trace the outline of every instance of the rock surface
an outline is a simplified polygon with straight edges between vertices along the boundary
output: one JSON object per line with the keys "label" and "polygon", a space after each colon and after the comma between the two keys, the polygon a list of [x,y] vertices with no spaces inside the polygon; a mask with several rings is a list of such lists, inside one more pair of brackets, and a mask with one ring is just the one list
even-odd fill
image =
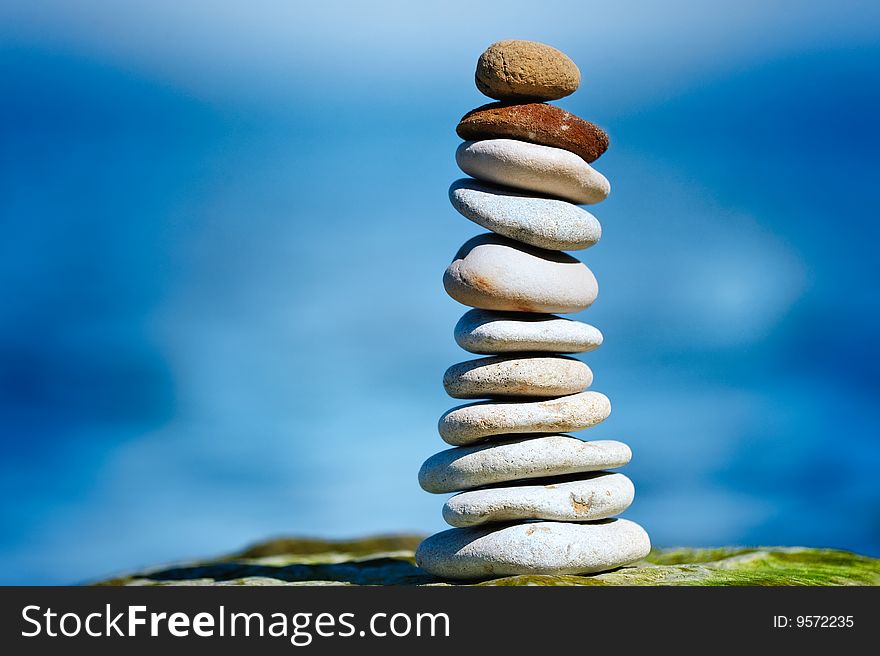
{"label": "rock surface", "polygon": [[[351,541],[331,541],[297,538],[281,538],[257,544],[242,551],[221,557],[154,567],[94,583],[100,585],[175,585],[198,586],[226,585],[249,586],[274,585],[449,585],[446,581],[434,577],[414,565],[414,552],[422,536],[381,536]],[[537,585],[541,586],[614,585],[654,586],[659,585],[774,585],[779,586],[880,585],[880,560],[844,551],[795,547],[723,547],[710,549],[675,548],[654,550],[641,561],[614,571],[585,576],[518,576],[484,580],[477,585],[499,586]]]}
{"label": "rock surface", "polygon": [[610,184],[608,180],[579,156],[567,150],[510,139],[489,139],[478,141],[465,141],[456,149],[456,162],[463,172],[475,178],[488,182],[547,195],[579,204],[594,204],[606,199],[610,192]]}
{"label": "rock surface", "polygon": [[513,189],[483,183],[466,177],[453,183],[449,191],[449,198],[454,208],[465,217],[483,227],[496,233],[527,244],[548,250],[578,250],[587,248],[598,242],[601,236],[601,226],[594,216],[580,207],[569,202],[520,193]]}
{"label": "rock surface", "polygon": [[599,158],[609,146],[608,136],[601,128],[554,105],[539,103],[516,104],[492,103],[470,111],[460,121],[456,129],[458,136],[467,141],[503,138],[515,139],[568,150],[590,163]]}
{"label": "rock surface", "polygon": [[522,40],[504,40],[493,44],[479,57],[475,74],[476,87],[485,95],[500,100],[540,99],[545,100],[559,99],[571,94],[578,88],[580,81],[580,71],[571,59],[555,48],[538,42]]}
{"label": "rock surface", "polygon": [[576,353],[592,351],[602,344],[603,336],[597,328],[585,323],[548,314],[502,312],[474,309],[464,314],[454,328],[454,339],[460,347],[472,353],[485,354],[526,352]]}
{"label": "rock surface", "polygon": [[622,473],[602,473],[572,477],[567,480],[551,480],[528,484],[510,485],[466,491],[451,497],[445,504],[442,511],[444,520],[453,527],[468,527],[494,522],[508,522],[537,519],[567,522],[590,521],[605,519],[621,513],[632,504],[635,492],[632,482]]}
{"label": "rock surface", "polygon": [[460,447],[444,450],[429,457],[422,466],[418,476],[421,487],[430,493],[445,493],[512,481],[589,472],[620,467],[628,463],[633,454],[625,443],[609,440],[585,441],[569,435],[549,435],[492,442],[473,446]]}
{"label": "rock surface", "polygon": [[593,379],[592,371],[586,364],[578,360],[561,356],[492,356],[459,363],[448,368],[443,377],[443,386],[450,397],[463,399],[501,397],[557,397],[581,392],[589,387]]}
{"label": "rock surface", "polygon": [[564,313],[577,312],[590,306],[598,295],[598,284],[592,272],[581,262],[567,254],[531,247],[494,234],[483,234],[468,240],[458,252],[444,274],[443,283],[448,295],[462,304],[483,309],[527,312]]}
{"label": "rock surface", "polygon": [[603,421],[610,415],[611,407],[609,399],[599,392],[587,391],[550,400],[530,402],[483,402],[456,407],[443,414],[438,423],[438,430],[443,440],[452,445],[461,446],[499,435],[529,433],[555,433],[584,430]]}
{"label": "rock surface", "polygon": [[532,574],[557,575],[582,574],[610,570],[643,558],[650,552],[650,541],[646,532],[638,524],[624,519],[611,519],[593,523],[537,522],[509,525],[451,529],[428,537],[419,546],[416,552],[416,562],[419,567],[438,577],[456,579],[480,579]]}

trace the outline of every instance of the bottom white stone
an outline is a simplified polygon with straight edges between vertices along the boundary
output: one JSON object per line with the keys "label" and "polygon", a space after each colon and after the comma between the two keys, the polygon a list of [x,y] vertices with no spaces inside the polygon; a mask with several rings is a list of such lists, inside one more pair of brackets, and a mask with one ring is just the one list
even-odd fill
{"label": "bottom white stone", "polygon": [[650,540],[644,529],[634,522],[623,519],[610,519],[591,523],[571,523],[543,521],[509,525],[450,529],[429,537],[421,543],[416,553],[416,564],[435,576],[454,579],[474,579],[533,574],[557,575],[593,573],[613,569],[645,557],[650,550]]}

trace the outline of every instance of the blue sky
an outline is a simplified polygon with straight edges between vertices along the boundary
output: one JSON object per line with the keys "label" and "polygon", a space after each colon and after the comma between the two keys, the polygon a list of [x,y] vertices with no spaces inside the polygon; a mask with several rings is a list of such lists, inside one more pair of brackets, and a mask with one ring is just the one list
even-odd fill
{"label": "blue sky", "polygon": [[660,3],[452,3],[130,2],[5,2],[0,5],[0,212],[7,237],[0,245],[0,421],[0,583],[70,583],[160,561],[214,554],[277,534],[336,536],[442,529],[441,498],[421,492],[415,480],[420,463],[441,447],[435,419],[454,402],[442,394],[444,368],[468,357],[452,340],[452,328],[464,309],[445,295],[439,279],[459,244],[480,231],[448,206],[446,188],[456,178],[454,126],[462,114],[485,101],[472,84],[475,59],[490,42],[503,38],[539,39],[566,51],[583,70],[582,88],[558,104],[608,129],[613,145],[595,165],[612,181],[612,196],[592,209],[604,227],[601,244],[579,254],[600,280],[600,301],[578,317],[602,328],[604,347],[584,357],[613,405],[612,418],[582,436],[627,440],[636,454],[627,470],[638,492],[627,516],[645,525],[657,545],[759,543],[837,546],[880,555],[878,397],[877,216],[880,12],[869,3]]}

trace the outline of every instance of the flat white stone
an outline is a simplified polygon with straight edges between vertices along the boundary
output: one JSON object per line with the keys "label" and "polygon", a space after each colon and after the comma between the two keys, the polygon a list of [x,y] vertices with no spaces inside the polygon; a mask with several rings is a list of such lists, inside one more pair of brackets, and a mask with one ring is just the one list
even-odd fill
{"label": "flat white stone", "polygon": [[588,391],[555,399],[533,402],[483,402],[456,407],[446,412],[439,420],[438,429],[443,441],[456,446],[467,445],[497,435],[524,433],[556,433],[582,430],[598,424],[610,415],[611,407],[609,399],[602,393]]}
{"label": "flat white stone", "polygon": [[527,244],[550,250],[578,250],[587,248],[597,243],[601,236],[601,227],[598,220],[589,212],[569,202],[520,193],[513,189],[487,184],[469,178],[457,180],[449,189],[449,198],[454,208],[465,217],[483,227],[496,233]]}
{"label": "flat white stone", "polygon": [[610,182],[579,156],[567,150],[510,139],[488,139],[477,141],[466,141],[460,144],[456,152],[456,162],[463,172],[479,180],[556,197],[578,204],[592,204],[604,200],[610,194]]}
{"label": "flat white stone", "polygon": [[420,544],[416,553],[416,564],[435,576],[452,579],[477,579],[519,575],[566,575],[594,573],[612,569],[643,559],[650,552],[650,540],[646,532],[636,523],[624,519],[609,519],[593,523],[529,522],[498,527],[493,525],[468,528],[453,528],[429,537]]}
{"label": "flat white stone", "polygon": [[522,397],[556,397],[581,392],[589,387],[593,379],[592,371],[586,364],[576,359],[559,356],[493,356],[468,361],[452,365],[445,373],[443,382],[446,393],[455,398]]}
{"label": "flat white stone", "polygon": [[521,438],[446,449],[429,457],[422,466],[418,475],[420,486],[427,492],[441,494],[512,481],[557,476],[612,469],[626,465],[633,457],[630,448],[622,442],[609,440],[585,441],[569,435],[553,435]]}
{"label": "flat white stone", "polygon": [[483,354],[526,352],[576,353],[591,351],[599,347],[603,340],[602,332],[589,324],[548,314],[539,314],[516,312],[500,312],[488,310],[472,309],[464,314],[454,328],[454,337],[459,346],[472,353]]}
{"label": "flat white stone", "polygon": [[592,272],[581,262],[566,253],[535,248],[489,232],[470,239],[460,249],[444,274],[443,283],[448,294],[459,303],[483,309],[528,312],[549,312],[568,313],[580,311],[590,306],[598,295],[598,284]]}
{"label": "flat white stone", "polygon": [[448,524],[457,527],[466,527],[492,523],[538,519],[569,522],[600,520],[620,514],[632,503],[635,492],[631,479],[619,473],[584,474],[579,480],[550,480],[545,484],[531,484],[479,489],[460,493],[450,498],[443,507],[443,517]]}

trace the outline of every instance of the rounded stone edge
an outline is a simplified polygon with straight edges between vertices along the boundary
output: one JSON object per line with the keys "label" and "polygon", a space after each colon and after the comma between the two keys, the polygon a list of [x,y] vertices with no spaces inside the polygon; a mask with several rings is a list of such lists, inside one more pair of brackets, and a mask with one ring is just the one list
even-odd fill
{"label": "rounded stone edge", "polygon": [[589,163],[595,162],[606,152],[610,144],[610,139],[606,131],[598,125],[552,104],[546,103],[529,103],[495,102],[472,109],[462,117],[456,127],[456,134],[465,141],[499,138],[509,138],[569,150]]}
{"label": "rounded stone edge", "polygon": [[[572,94],[579,88],[581,80],[581,71],[571,58],[555,47],[539,42],[527,40],[510,39],[493,42],[478,58],[474,76],[475,85],[480,92],[489,97],[500,101],[519,100],[556,100]],[[496,58],[502,59],[501,69],[507,69],[507,63],[501,52],[506,49],[530,50],[529,59],[534,59],[537,52],[540,59],[547,58],[561,74],[562,83],[551,86],[536,84],[526,85],[501,78],[495,73],[499,67],[491,61]],[[531,68],[538,71],[549,68],[548,62],[542,61],[538,63],[529,62]]]}
{"label": "rounded stone edge", "polygon": [[[607,396],[597,391],[587,391],[556,398],[529,402],[511,401],[485,401],[457,406],[443,413],[438,421],[438,431],[442,439],[448,444],[455,446],[465,446],[496,438],[500,435],[538,433],[557,433],[574,432],[590,428],[606,420],[611,415],[611,403]],[[506,407],[520,406],[519,410],[533,414],[543,412],[547,413],[544,418],[534,419],[521,425],[507,425],[497,422],[493,425],[489,420],[493,416],[499,416],[498,407]],[[590,395],[592,408],[595,412],[587,418],[583,417],[578,419],[570,413],[560,412],[554,417],[552,404],[571,402],[583,395]],[[478,409],[468,414],[467,409]]]}
{"label": "rounded stone edge", "polygon": [[[598,298],[599,291],[598,280],[590,268],[582,261],[567,253],[545,249],[522,243],[504,236],[490,232],[474,236],[461,246],[443,273],[442,283],[447,294],[454,300],[466,306],[479,309],[512,312],[567,314],[579,312],[589,308]],[[585,287],[589,290],[578,303],[570,299],[566,303],[557,298],[557,302],[543,301],[534,297],[518,297],[512,294],[500,294],[497,289],[487,290],[484,282],[478,284],[462,271],[465,259],[472,251],[481,246],[492,246],[509,249],[522,256],[545,260],[549,259],[566,264],[577,265],[582,275],[586,277]]]}
{"label": "rounded stone edge", "polygon": [[[610,180],[580,157],[567,150],[513,139],[485,139],[476,141],[463,141],[457,148],[455,154],[456,163],[462,172],[478,180],[527,192],[534,192],[579,205],[592,205],[606,200],[611,192]],[[510,150],[514,148],[529,152],[512,158]],[[477,144],[484,144],[476,149],[471,148]],[[501,152],[492,152],[491,147]]]}
{"label": "rounded stone edge", "polygon": [[[540,483],[519,482],[515,485],[505,484],[484,488],[462,491],[447,499],[442,508],[443,519],[451,526],[461,528],[499,523],[535,520],[565,522],[593,522],[617,516],[629,508],[635,498],[635,487],[630,478],[619,472],[598,471],[593,473],[585,473],[570,480],[545,479]],[[591,495],[599,492],[601,500],[602,479],[606,488],[613,488],[610,501],[602,508],[584,507],[585,503],[575,495],[575,484],[593,482],[596,488]],[[525,498],[537,505],[542,501],[541,494],[547,497],[560,496],[569,494],[568,507],[553,511],[542,509],[525,510],[517,507]],[[469,510],[469,506],[480,505],[486,506],[488,502],[479,496],[496,496],[495,502],[496,508],[477,514]],[[509,500],[506,507],[501,499],[506,492],[515,500],[519,494],[518,503]]]}
{"label": "rounded stone edge", "polygon": [[[426,492],[434,494],[446,494],[474,489],[488,485],[501,485],[518,481],[524,483],[537,479],[583,474],[617,469],[626,466],[632,459],[632,451],[628,444],[617,440],[584,440],[575,436],[564,434],[550,434],[537,437],[523,436],[469,445],[447,448],[428,457],[423,463],[418,472],[418,481],[421,488]],[[512,470],[508,473],[493,476],[490,480],[476,480],[465,470],[457,469],[452,465],[461,458],[476,457],[482,452],[497,449],[515,448],[525,443],[549,438],[553,439],[560,438],[580,442],[585,445],[594,444],[621,450],[621,457],[614,460],[607,460],[595,465],[571,466],[554,470],[532,471]],[[487,466],[484,462],[481,469],[485,473]]]}
{"label": "rounded stone edge", "polygon": [[[443,376],[442,383],[447,394],[454,399],[502,399],[556,398],[585,391],[592,385],[594,376],[592,370],[585,362],[573,357],[547,353],[549,354],[524,354],[492,355],[456,363],[447,368]],[[532,387],[526,391],[516,391],[503,388],[503,381],[469,381],[465,378],[476,369],[497,367],[501,368],[505,365],[515,365],[521,363],[534,362],[539,360],[549,361],[560,370],[553,376],[546,376],[547,380],[541,389],[541,381],[535,380],[530,383],[524,375],[518,384]],[[509,379],[516,380],[513,371],[509,371]],[[557,387],[550,385],[551,378]],[[561,375],[565,368],[566,378]]]}
{"label": "rounded stone edge", "polygon": [[[521,575],[578,575],[598,573],[627,565],[642,559],[650,553],[651,545],[650,538],[644,528],[630,520],[619,518],[584,524],[556,522],[528,522],[497,526],[462,528],[452,528],[428,537],[416,548],[415,559],[418,567],[439,578],[455,580],[476,580]],[[527,531],[537,533],[543,528],[552,531],[554,526],[597,526],[619,524],[612,540],[632,543],[627,553],[616,558],[598,556],[593,552],[595,560],[591,566],[572,564],[568,553],[568,562],[549,563],[542,567],[535,567],[523,561],[531,552],[523,547]],[[511,542],[520,546],[512,558],[504,558],[505,554],[496,553],[494,558],[481,557],[465,553],[469,544],[490,534],[504,531],[512,532]],[[586,536],[571,539],[570,546],[587,549],[595,545],[585,545]]]}
{"label": "rounded stone edge", "polygon": [[[601,240],[602,232],[601,222],[591,213],[578,205],[565,200],[478,180],[474,178],[459,178],[450,185],[448,192],[449,203],[461,216],[482,227],[504,237],[541,249],[563,251],[578,251],[593,247]],[[487,216],[473,209],[473,200],[468,198],[468,193],[500,197],[494,201],[499,206],[504,204],[517,205],[516,213],[538,213],[545,215],[555,209],[564,214],[559,222],[569,226],[576,219],[583,225],[583,236],[577,239],[563,237],[551,230],[540,231],[521,218],[514,221]],[[544,205],[543,209],[527,205]]]}
{"label": "rounded stone edge", "polygon": [[[479,355],[490,355],[533,352],[544,353],[573,354],[592,352],[600,347],[604,341],[604,336],[598,328],[590,324],[547,313],[522,313],[488,310],[473,308],[463,314],[453,329],[454,340],[465,351]],[[473,333],[486,324],[497,321],[528,321],[528,317],[535,317],[534,322],[545,320],[551,321],[574,322],[593,332],[596,337],[584,347],[572,348],[570,343],[567,347],[559,347],[559,342],[554,343],[548,342],[544,345],[535,341],[517,342],[509,339],[506,343],[496,339],[491,347],[481,348]]]}

